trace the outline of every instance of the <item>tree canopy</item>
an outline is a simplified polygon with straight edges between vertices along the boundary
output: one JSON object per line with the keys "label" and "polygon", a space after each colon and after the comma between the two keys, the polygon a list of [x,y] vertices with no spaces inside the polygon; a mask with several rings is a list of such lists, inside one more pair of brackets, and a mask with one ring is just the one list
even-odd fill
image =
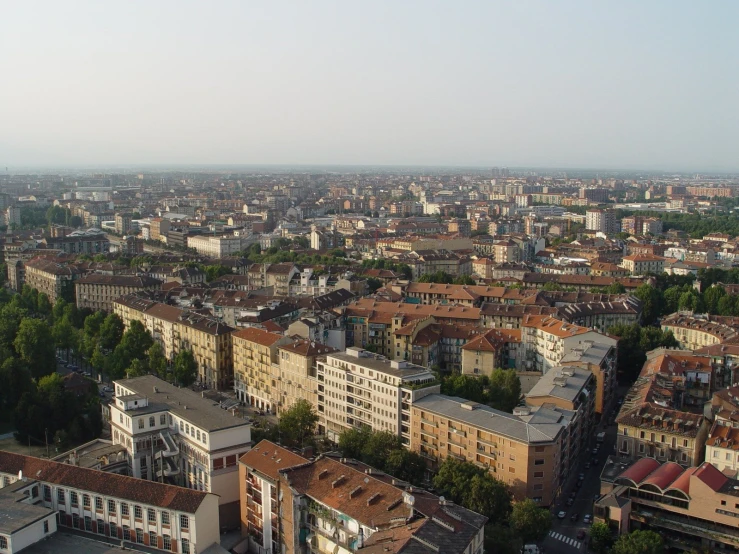
{"label": "tree canopy", "polygon": [[316,426],[318,422],[319,417],[312,404],[302,398],[292,406],[283,412],[279,419],[279,431],[282,442],[285,446],[302,447],[312,443]]}
{"label": "tree canopy", "polygon": [[612,554],[662,554],[664,550],[664,542],[661,536],[653,531],[643,530],[636,530],[627,534],[621,535],[612,546]]}

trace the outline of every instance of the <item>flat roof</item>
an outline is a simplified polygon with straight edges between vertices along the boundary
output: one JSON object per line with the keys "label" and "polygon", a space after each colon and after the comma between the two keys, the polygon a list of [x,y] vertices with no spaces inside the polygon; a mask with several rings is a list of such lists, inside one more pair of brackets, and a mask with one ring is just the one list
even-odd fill
{"label": "flat roof", "polygon": [[[134,391],[135,395],[147,398],[150,406],[138,409],[130,410],[126,413],[137,414],[151,413],[166,410],[202,429],[211,432],[241,426],[250,426],[242,418],[231,415],[230,411],[221,408],[211,400],[187,388],[180,388],[152,375],[148,375],[115,381],[116,385],[122,386]],[[126,399],[131,395],[118,397]]]}
{"label": "flat roof", "polygon": [[[8,490],[9,491],[0,493],[0,534],[11,535],[18,532],[32,524],[47,517],[56,511],[37,505],[22,502],[27,496]],[[21,481],[20,485],[24,486],[28,484]]]}
{"label": "flat roof", "polygon": [[488,406],[457,397],[438,394],[432,394],[413,402],[413,407],[422,410],[427,411],[491,432],[527,443],[550,442],[556,438],[564,427],[564,423],[553,420],[549,423],[528,423],[518,416],[494,409]]}
{"label": "flat roof", "polygon": [[382,357],[371,353],[369,357],[358,357],[343,353],[335,353],[333,354],[328,354],[326,358],[334,358],[342,361],[374,370],[392,376],[402,378],[411,378],[422,373],[433,374],[428,368],[407,362],[405,362],[405,367],[395,368],[391,366],[391,360]]}
{"label": "flat roof", "polygon": [[558,366],[551,369],[540,378],[526,395],[528,397],[552,397],[574,402],[579,394],[584,391],[585,386],[592,375],[590,371],[575,367],[569,366]]}
{"label": "flat roof", "polygon": [[86,554],[122,554],[125,552],[145,552],[142,550],[137,550],[135,545],[128,543],[124,551],[121,547],[101,542],[78,535],[69,534],[62,531],[57,531],[58,532],[46,538],[27,547],[23,550],[24,554],[79,554],[83,552]]}

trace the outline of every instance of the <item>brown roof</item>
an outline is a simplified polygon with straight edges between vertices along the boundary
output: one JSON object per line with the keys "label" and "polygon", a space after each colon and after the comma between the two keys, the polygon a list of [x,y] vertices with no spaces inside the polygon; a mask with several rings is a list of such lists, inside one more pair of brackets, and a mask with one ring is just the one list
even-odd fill
{"label": "brown roof", "polygon": [[77,284],[108,285],[116,286],[137,287],[155,287],[162,284],[160,280],[145,276],[123,275],[106,275],[93,273],[81,278],[76,281]]}
{"label": "brown roof", "polygon": [[4,451],[0,451],[0,472],[18,475],[20,470],[28,478],[78,489],[140,503],[194,514],[209,493],[148,481],[144,481],[131,477],[61,463]]}
{"label": "brown roof", "polygon": [[284,336],[253,327],[249,327],[236,332],[233,334],[233,338],[236,338],[252,342],[265,346],[271,346],[280,340],[284,338]]}
{"label": "brown roof", "polygon": [[312,356],[323,355],[338,352],[335,348],[308,340],[303,338],[295,340],[294,342],[279,346],[280,349],[292,352],[304,356]]}
{"label": "brown roof", "polygon": [[262,440],[248,452],[241,457],[239,461],[251,469],[256,471],[276,481],[278,480],[280,470],[308,462],[307,459],[267,440]]}

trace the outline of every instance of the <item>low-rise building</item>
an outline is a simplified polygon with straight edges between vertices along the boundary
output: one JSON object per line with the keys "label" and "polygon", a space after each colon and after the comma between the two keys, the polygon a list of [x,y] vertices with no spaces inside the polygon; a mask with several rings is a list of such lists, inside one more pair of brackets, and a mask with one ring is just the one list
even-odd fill
{"label": "low-rise building", "polygon": [[625,256],[622,261],[621,266],[635,276],[644,275],[648,273],[655,274],[661,274],[664,270],[665,258],[658,256],[646,254],[632,254],[634,255]]}
{"label": "low-rise building", "polygon": [[696,350],[725,342],[736,337],[739,321],[734,318],[723,318],[718,316],[704,315],[678,312],[665,317],[661,321],[661,326],[664,331],[671,331],[681,347],[690,350]]}
{"label": "low-rise building", "polygon": [[[134,478],[8,452],[0,450],[0,470],[1,486],[18,495],[18,499],[34,501],[34,514],[24,513],[41,522],[44,535],[51,534],[56,526],[74,529],[76,533],[89,534],[90,538],[117,542],[122,541],[157,551],[187,554],[199,554],[220,541],[218,498],[215,494],[154,482],[143,483]],[[18,502],[0,502],[7,509]],[[49,511],[51,519],[41,513],[42,508]],[[48,521],[48,527],[42,525],[44,521]],[[24,537],[26,544],[32,541]]]}

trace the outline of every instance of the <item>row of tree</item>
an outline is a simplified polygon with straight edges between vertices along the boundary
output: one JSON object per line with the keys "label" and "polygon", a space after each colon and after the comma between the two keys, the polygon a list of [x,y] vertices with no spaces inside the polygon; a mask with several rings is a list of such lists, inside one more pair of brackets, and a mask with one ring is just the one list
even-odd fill
{"label": "row of tree", "polygon": [[521,383],[515,369],[494,369],[490,375],[475,376],[464,374],[452,374],[441,378],[441,393],[446,395],[459,397],[485,404],[499,410],[511,413],[521,400]]}

